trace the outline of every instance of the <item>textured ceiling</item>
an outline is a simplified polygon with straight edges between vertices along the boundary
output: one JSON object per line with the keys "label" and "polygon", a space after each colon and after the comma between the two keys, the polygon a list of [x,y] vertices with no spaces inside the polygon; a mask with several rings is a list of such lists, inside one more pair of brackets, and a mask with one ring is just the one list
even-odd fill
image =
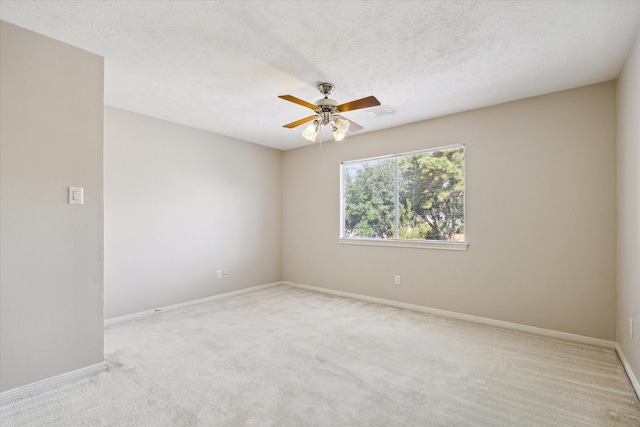
{"label": "textured ceiling", "polygon": [[364,133],[462,111],[604,81],[616,78],[640,28],[640,1],[233,1],[0,1],[0,19],[37,32],[105,57],[105,104],[279,149],[288,149],[309,144],[300,134],[303,128],[285,129],[281,125],[310,115],[311,110],[279,99],[278,95],[289,94],[313,103],[321,97],[315,86],[321,82],[331,82],[337,87],[331,97],[341,103],[371,95],[398,111],[394,114],[375,117],[362,109],[344,115],[365,127]]}

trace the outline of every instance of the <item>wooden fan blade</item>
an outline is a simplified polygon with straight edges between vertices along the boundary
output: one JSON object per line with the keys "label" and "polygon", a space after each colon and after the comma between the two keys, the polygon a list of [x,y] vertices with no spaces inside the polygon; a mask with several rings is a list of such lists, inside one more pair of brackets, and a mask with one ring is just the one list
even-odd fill
{"label": "wooden fan blade", "polygon": [[364,98],[339,105],[336,107],[339,112],[343,112],[355,110],[363,108],[371,107],[380,105],[380,103],[373,95],[368,97]]}
{"label": "wooden fan blade", "polygon": [[310,121],[314,120],[318,116],[314,115],[313,115],[285,125],[283,125],[283,127],[288,128],[294,128]]}
{"label": "wooden fan blade", "polygon": [[351,132],[356,132],[362,130],[363,128],[362,126],[350,120],[349,121],[350,125],[348,130]]}
{"label": "wooden fan blade", "polygon": [[295,97],[290,95],[282,95],[277,97],[297,104],[311,109],[315,111],[318,107],[315,105]]}

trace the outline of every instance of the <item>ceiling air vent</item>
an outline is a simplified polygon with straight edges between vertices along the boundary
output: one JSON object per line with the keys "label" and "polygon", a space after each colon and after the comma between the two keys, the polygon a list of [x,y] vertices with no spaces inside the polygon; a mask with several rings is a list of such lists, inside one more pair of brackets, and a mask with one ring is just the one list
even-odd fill
{"label": "ceiling air vent", "polygon": [[382,116],[392,114],[398,112],[395,109],[387,105],[383,105],[385,106],[381,106],[367,110],[367,113],[376,118]]}

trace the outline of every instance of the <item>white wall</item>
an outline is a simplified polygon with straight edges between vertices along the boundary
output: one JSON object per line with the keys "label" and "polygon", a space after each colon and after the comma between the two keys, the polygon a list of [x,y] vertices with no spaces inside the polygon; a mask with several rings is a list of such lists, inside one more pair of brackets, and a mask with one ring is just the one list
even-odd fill
{"label": "white wall", "polygon": [[[616,141],[615,82],[609,82],[454,115],[392,129],[347,138],[341,143],[324,143],[321,155],[316,145],[288,151],[283,156],[283,280],[322,287],[609,340],[615,339],[616,305]],[[339,163],[344,161],[456,144],[466,143],[466,237],[470,245],[466,252],[343,245],[339,245]],[[403,278],[400,286],[393,285],[393,278],[397,273]]]}
{"label": "white wall", "polygon": [[[231,291],[281,280],[281,151],[147,117],[110,107],[105,107],[105,318],[112,318]],[[216,279],[216,269],[229,270],[229,279]]]}
{"label": "white wall", "polygon": [[[102,175],[103,153],[103,58],[4,22],[0,22],[0,254],[0,391],[5,391],[103,362],[103,202]],[[84,187],[85,205],[68,205],[67,186]]]}
{"label": "white wall", "polygon": [[[617,340],[636,378],[640,379],[640,36],[639,36],[627,59],[619,78],[617,87],[618,149],[618,226],[617,301],[618,307]],[[630,340],[628,330],[629,318],[634,320],[634,338]]]}

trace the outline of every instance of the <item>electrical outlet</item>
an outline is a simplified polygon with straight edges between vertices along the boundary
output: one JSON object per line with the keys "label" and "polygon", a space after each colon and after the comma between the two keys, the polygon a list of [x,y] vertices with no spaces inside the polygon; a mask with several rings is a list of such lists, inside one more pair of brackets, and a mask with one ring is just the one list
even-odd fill
{"label": "electrical outlet", "polygon": [[229,273],[228,270],[224,270],[223,276],[225,279],[229,277]]}
{"label": "electrical outlet", "polygon": [[395,275],[395,279],[394,281],[395,285],[400,285],[401,282],[400,275]]}
{"label": "electrical outlet", "polygon": [[223,278],[222,277],[222,270],[217,270],[216,274],[216,278],[219,279]]}
{"label": "electrical outlet", "polygon": [[629,318],[629,338],[633,338],[633,319]]}

